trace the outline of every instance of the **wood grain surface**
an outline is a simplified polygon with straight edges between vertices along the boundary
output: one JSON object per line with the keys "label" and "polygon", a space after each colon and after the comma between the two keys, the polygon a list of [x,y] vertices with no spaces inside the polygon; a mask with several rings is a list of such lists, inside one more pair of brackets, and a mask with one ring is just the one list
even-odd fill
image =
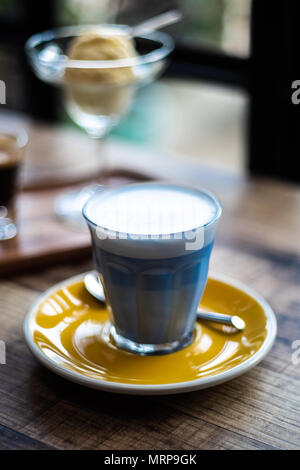
{"label": "wood grain surface", "polygon": [[[232,276],[254,288],[268,300],[276,312],[279,327],[277,340],[272,350],[262,362],[248,373],[230,382],[205,390],[181,395],[157,397],[140,397],[120,396],[87,389],[66,381],[42,367],[33,357],[25,345],[22,329],[23,319],[30,305],[44,289],[65,278],[92,268],[90,257],[82,253],[82,259],[70,260],[66,263],[57,258],[56,264],[45,268],[4,278],[0,283],[0,339],[6,343],[6,364],[0,365],[0,449],[165,449],[300,449],[300,365],[292,361],[292,343],[300,338],[300,188],[274,182],[256,181],[207,169],[168,164],[168,176],[180,175],[180,180],[202,185],[215,192],[222,202],[224,210],[211,260],[211,270]],[[145,171],[149,169],[149,163],[145,162]]]}

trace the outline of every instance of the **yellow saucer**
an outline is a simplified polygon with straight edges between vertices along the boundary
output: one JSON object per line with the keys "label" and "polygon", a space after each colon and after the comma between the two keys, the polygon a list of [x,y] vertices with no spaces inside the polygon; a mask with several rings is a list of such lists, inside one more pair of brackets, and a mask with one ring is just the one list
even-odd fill
{"label": "yellow saucer", "polygon": [[247,287],[226,277],[209,277],[200,307],[242,317],[247,325],[243,332],[234,333],[226,331],[228,327],[206,322],[196,322],[193,342],[187,347],[172,354],[157,356],[141,356],[118,349],[110,338],[108,333],[108,315],[106,309],[85,290],[83,282],[84,275],[79,275],[56,285],[41,296],[26,316],[24,327],[26,341],[34,355],[49,369],[70,380],[94,388],[121,393],[140,394],[156,394],[177,393],[205,388],[231,379],[245,372],[258,363],[270,350],[276,335],[276,318],[270,306],[256,293]]}

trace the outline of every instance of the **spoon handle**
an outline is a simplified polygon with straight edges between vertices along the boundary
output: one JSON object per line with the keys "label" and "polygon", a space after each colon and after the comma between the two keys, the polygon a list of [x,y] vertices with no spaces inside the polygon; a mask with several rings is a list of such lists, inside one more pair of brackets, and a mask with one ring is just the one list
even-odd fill
{"label": "spoon handle", "polygon": [[229,325],[239,330],[243,330],[245,326],[245,322],[239,317],[234,315],[234,316],[229,315],[210,311],[206,311],[199,309],[197,311],[197,318],[199,319],[206,320]]}
{"label": "spoon handle", "polygon": [[136,36],[150,31],[151,30],[155,30],[180,21],[182,17],[182,13],[178,10],[171,10],[144,21],[133,27],[132,26],[131,32],[133,36]]}
{"label": "spoon handle", "polygon": [[226,314],[218,313],[210,311],[206,311],[199,309],[197,311],[197,317],[202,319],[204,320],[208,320],[231,325],[232,316]]}

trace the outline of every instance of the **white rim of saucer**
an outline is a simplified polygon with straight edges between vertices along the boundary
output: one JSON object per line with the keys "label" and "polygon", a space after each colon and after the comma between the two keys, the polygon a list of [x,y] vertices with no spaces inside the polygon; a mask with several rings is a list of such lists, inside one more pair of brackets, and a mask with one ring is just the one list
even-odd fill
{"label": "white rim of saucer", "polygon": [[210,376],[188,381],[165,384],[144,385],[140,384],[130,384],[119,382],[104,381],[84,376],[77,372],[70,371],[54,362],[46,356],[37,346],[32,337],[30,329],[31,322],[41,302],[58,289],[83,279],[86,272],[72,277],[56,284],[47,290],[34,302],[26,316],[24,322],[24,333],[26,342],[33,355],[46,367],[64,378],[73,382],[95,389],[122,394],[143,395],[152,395],[175,394],[194,391],[211,387],[233,379],[245,373],[258,364],[268,353],[272,347],[276,337],[277,329],[277,321],[273,310],[267,301],[259,294],[254,290],[241,282],[224,275],[214,273],[209,275],[209,278],[225,283],[244,292],[256,300],[263,309],[267,320],[266,327],[267,331],[267,335],[264,342],[257,352],[248,359],[226,371]]}

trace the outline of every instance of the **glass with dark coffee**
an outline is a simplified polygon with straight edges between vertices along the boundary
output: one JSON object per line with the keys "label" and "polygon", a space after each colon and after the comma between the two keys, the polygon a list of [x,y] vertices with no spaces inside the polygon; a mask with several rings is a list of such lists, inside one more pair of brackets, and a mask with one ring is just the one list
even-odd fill
{"label": "glass with dark coffee", "polygon": [[27,142],[27,137],[24,131],[15,133],[0,128],[0,240],[7,240],[12,238],[16,235],[17,231],[15,220],[16,220],[15,205],[15,199],[18,187],[18,179],[20,167],[23,159],[24,152]]}

